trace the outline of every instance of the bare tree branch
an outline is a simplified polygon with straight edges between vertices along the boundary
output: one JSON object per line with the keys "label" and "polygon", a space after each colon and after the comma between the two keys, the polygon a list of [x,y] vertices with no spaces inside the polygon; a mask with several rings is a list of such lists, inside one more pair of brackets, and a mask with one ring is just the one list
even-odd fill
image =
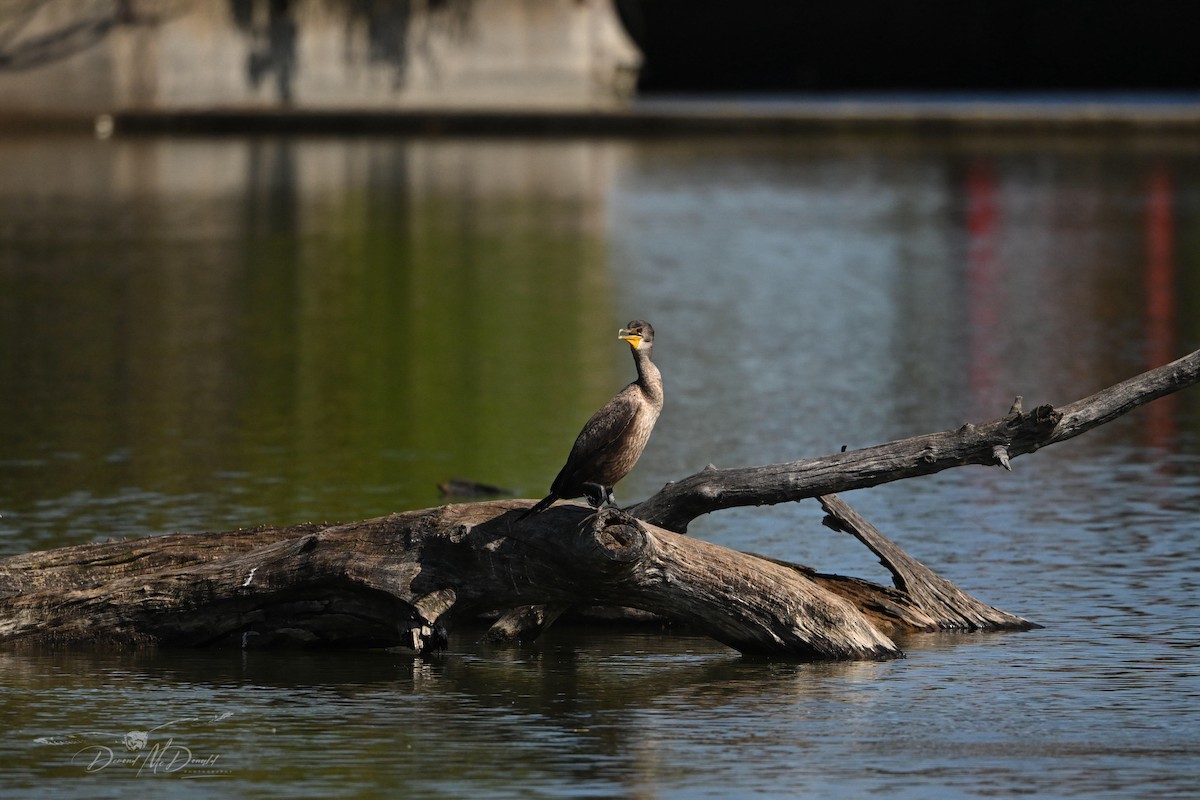
{"label": "bare tree branch", "polygon": [[1024,630],[1041,626],[985,604],[962,591],[905,552],[881,533],[836,495],[820,497],[821,504],[827,515],[824,524],[831,529],[851,534],[878,556],[882,564],[892,573],[896,589],[932,618],[937,629],[990,630]]}
{"label": "bare tree branch", "polygon": [[995,465],[1010,469],[1011,459],[1082,434],[1152,400],[1197,384],[1200,379],[1200,350],[1178,360],[1128,380],[1059,409],[1044,404],[1025,414],[1017,402],[1008,416],[978,425],[967,424],[957,430],[928,434],[866,448],[780,464],[720,469],[711,466],[686,478],[666,485],[661,491],[629,510],[635,517],[671,530],[685,532],[689,523],[698,516],[727,508],[776,504],[853,490],[966,465]]}

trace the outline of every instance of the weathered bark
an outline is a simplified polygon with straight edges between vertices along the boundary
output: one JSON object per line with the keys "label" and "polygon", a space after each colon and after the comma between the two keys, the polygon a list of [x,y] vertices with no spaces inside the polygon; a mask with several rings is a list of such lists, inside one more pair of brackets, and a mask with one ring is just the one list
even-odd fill
{"label": "weathered bark", "polygon": [[[487,612],[502,612],[490,635],[501,640],[534,636],[572,605],[626,606],[690,625],[743,652],[829,659],[894,657],[901,654],[889,637],[917,630],[1028,628],[1034,624],[975,600],[915,560],[830,493],[831,487],[855,488],[970,463],[999,463],[1082,433],[1158,396],[1195,384],[1200,374],[1200,352],[1058,410],[1045,406],[1025,415],[1016,404],[1008,416],[990,423],[818,459],[740,470],[708,470],[667,487],[628,514],[564,502],[517,525],[514,520],[532,501],[512,500],[449,505],[348,524],[173,535],[72,547],[0,559],[0,644],[106,643],[252,647],[277,645],[408,646],[420,651],[445,646],[447,624]],[[779,502],[820,495],[830,527],[853,534],[876,554],[894,575],[894,588],[715,546],[660,527],[663,522],[680,529],[700,513],[733,506]]]}
{"label": "weathered bark", "polygon": [[685,532],[689,523],[698,516],[728,508],[789,502],[874,486],[904,478],[925,475],[968,464],[1010,467],[1011,459],[1082,434],[1154,399],[1196,384],[1200,379],[1200,350],[1181,359],[1128,380],[1057,410],[1045,404],[1023,414],[1019,397],[1007,416],[979,425],[967,424],[956,430],[924,435],[857,450],[781,464],[721,469],[712,466],[681,480],[675,481],[629,511],[638,518],[671,530]]}

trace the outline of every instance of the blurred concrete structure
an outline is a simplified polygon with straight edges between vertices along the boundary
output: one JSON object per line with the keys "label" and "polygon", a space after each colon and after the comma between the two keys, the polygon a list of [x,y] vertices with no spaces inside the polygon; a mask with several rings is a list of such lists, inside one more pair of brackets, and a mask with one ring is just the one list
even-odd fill
{"label": "blurred concrete structure", "polygon": [[210,108],[237,109],[299,108],[316,110],[434,108],[609,108],[622,104],[635,84],[641,56],[623,31],[609,0],[431,0],[404,2],[361,0],[36,0],[21,2],[0,1],[0,114],[15,116],[99,114],[126,110],[175,111]]}

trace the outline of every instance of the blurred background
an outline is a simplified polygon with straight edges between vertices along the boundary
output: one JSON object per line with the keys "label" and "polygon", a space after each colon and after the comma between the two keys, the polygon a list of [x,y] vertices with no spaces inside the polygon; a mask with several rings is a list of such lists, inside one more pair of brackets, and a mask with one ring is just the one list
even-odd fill
{"label": "blurred background", "polygon": [[867,0],[785,3],[755,0],[733,6],[662,0],[567,0],[563,2],[442,0],[6,0],[0,6],[0,109],[8,114],[107,113],[117,110],[295,106],[300,108],[495,107],[524,108],[615,107],[637,96],[732,94],[827,95],[850,92],[1120,92],[1193,94],[1200,86],[1200,56],[1190,42],[1200,10],[1171,0],[1147,0],[1134,7],[1117,0],[1015,0],[1001,5],[979,1],[922,0],[901,4]]}

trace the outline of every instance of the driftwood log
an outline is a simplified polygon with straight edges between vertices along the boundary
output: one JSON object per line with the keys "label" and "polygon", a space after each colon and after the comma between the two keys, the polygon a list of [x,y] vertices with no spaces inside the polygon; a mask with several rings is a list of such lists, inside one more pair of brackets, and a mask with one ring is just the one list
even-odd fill
{"label": "driftwood log", "polygon": [[[110,645],[411,647],[419,652],[444,647],[449,624],[498,612],[491,639],[531,639],[571,606],[628,607],[691,626],[740,651],[812,659],[872,659],[902,656],[891,637],[912,631],[1026,629],[1036,625],[974,599],[905,553],[833,493],[970,464],[1010,466],[1014,458],[1083,433],[1151,400],[1200,382],[1200,351],[1062,408],[1043,406],[1024,413],[1019,398],[1007,415],[991,422],[787,464],[731,469],[710,468],[671,484],[630,510],[594,512],[582,504],[562,503],[517,525],[515,519],[533,501],[505,500],[453,504],[341,525],[316,525],[160,536],[82,545],[0,559],[0,644],[13,647],[65,644]],[[725,548],[686,536],[687,523],[701,514],[732,507],[792,501],[820,497],[828,527],[853,535],[876,554],[895,578],[891,587]]]}

